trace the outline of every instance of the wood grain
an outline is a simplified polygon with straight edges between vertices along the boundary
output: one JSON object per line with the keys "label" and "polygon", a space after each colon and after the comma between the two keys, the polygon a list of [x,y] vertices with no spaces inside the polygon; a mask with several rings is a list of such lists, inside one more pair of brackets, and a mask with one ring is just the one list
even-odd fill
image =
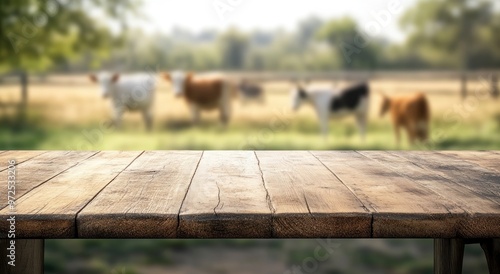
{"label": "wood grain", "polygon": [[471,190],[476,193],[480,194],[483,199],[487,199],[500,205],[500,173],[491,170],[463,160],[439,154],[440,153],[421,151],[416,151],[414,152],[392,152],[394,154],[407,159],[415,164],[427,169],[428,171],[454,181],[456,183]]}
{"label": "wood grain", "polygon": [[461,239],[434,239],[434,274],[462,274],[462,269],[464,252],[465,242]]}
{"label": "wood grain", "polygon": [[[0,155],[18,160],[17,173],[16,211],[12,212],[6,207],[0,210],[0,238],[6,238],[7,216],[16,215],[17,238],[186,238],[247,238],[384,237],[407,238],[411,237],[485,239],[500,238],[500,173],[494,164],[500,155],[494,151],[485,152],[351,151],[314,152],[300,151],[170,151],[126,152],[111,151],[99,152],[27,152],[7,151]],[[6,195],[5,190],[0,189],[0,195]]]}
{"label": "wood grain", "polygon": [[[53,178],[49,181],[27,193],[17,201],[15,209],[16,223],[16,238],[74,238],[76,234],[76,228],[75,224],[76,214],[88,203],[110,182],[122,171],[139,156],[141,152],[102,152],[91,158]],[[0,238],[4,238],[7,225],[6,219],[13,213],[5,207],[0,213]]]}
{"label": "wood grain", "polygon": [[0,273],[5,274],[44,274],[44,240],[37,239],[23,240],[15,239],[15,266],[12,266],[6,263],[10,260],[7,256],[7,248],[10,248],[10,239],[6,240],[0,240]]}
{"label": "wood grain", "polygon": [[371,215],[358,198],[319,161],[307,151],[286,152],[264,151],[258,151],[257,154],[265,183],[273,210],[273,219],[274,237],[292,238],[345,237],[370,237],[371,231]]}
{"label": "wood grain", "polygon": [[405,158],[400,157],[391,153],[379,151],[364,151],[360,153],[379,162],[387,168],[433,191],[440,196],[440,202],[450,210],[456,213],[465,212],[460,218],[457,224],[455,237],[472,238],[500,237],[500,230],[497,225],[500,224],[500,205],[487,199],[483,199],[481,195],[455,183],[454,181],[432,172]]}
{"label": "wood grain", "polygon": [[83,238],[172,238],[177,236],[178,214],[183,200],[187,192],[190,181],[201,158],[202,152],[190,151],[168,152],[148,151],[138,158],[109,185],[87,206],[77,216],[78,232],[78,237]]}
{"label": "wood grain", "polygon": [[[15,170],[15,180],[16,184],[14,197],[18,199],[34,188],[44,183],[52,178],[92,156],[98,152],[55,151],[50,151],[37,156],[18,165]],[[0,188],[0,200],[1,202],[0,209],[4,208],[7,204],[7,188]],[[0,178],[5,178],[9,175],[7,170],[0,172]]]}
{"label": "wood grain", "polygon": [[0,171],[3,171],[7,169],[9,164],[7,163],[11,160],[16,160],[16,165],[18,165],[33,158],[46,152],[47,151],[35,150],[26,150],[24,151],[4,151],[6,152],[0,154]]}
{"label": "wood grain", "polygon": [[500,155],[490,151],[443,151],[439,154],[450,155],[455,156],[455,158],[461,159],[478,165],[496,172],[500,172]]}
{"label": "wood grain", "polygon": [[271,237],[271,211],[266,198],[267,194],[263,184],[256,156],[253,151],[206,151],[194,176],[180,213],[179,236],[191,238],[266,238]]}
{"label": "wood grain", "polygon": [[373,214],[372,237],[453,237],[456,233],[457,217],[454,209],[448,209],[441,201],[440,196],[425,187],[421,186],[376,162],[356,152],[350,151],[341,151],[337,152],[311,152],[346,184]]}

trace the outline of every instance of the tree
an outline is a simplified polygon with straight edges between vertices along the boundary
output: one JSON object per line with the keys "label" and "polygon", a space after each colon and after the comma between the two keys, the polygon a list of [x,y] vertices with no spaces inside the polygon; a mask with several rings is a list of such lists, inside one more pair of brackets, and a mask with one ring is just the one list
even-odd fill
{"label": "tree", "polygon": [[241,33],[234,29],[232,29],[221,35],[219,39],[220,45],[220,49],[222,53],[222,66],[227,69],[241,69],[244,67],[248,49],[249,47],[249,40],[247,36]]}
{"label": "tree", "polygon": [[376,67],[377,63],[377,52],[379,51],[377,45],[378,41],[374,38],[367,35],[361,30],[359,28],[356,22],[351,18],[345,17],[340,19],[336,19],[326,23],[322,28],[320,28],[316,35],[319,39],[324,40],[335,50],[338,55],[343,57],[342,67],[346,69],[372,69]]}
{"label": "tree", "polygon": [[482,0],[422,0],[402,17],[401,25],[410,32],[408,43],[409,47],[418,48],[427,59],[446,63],[453,67],[462,69],[462,84],[461,93],[464,98],[467,93],[467,83],[466,74],[467,70],[488,64],[498,66],[498,59],[492,64],[495,50],[498,56],[498,41],[494,41],[495,33],[499,29],[498,20],[495,20],[494,10],[492,1]]}
{"label": "tree", "polygon": [[69,59],[73,59],[89,51],[97,58],[102,59],[103,55],[118,41],[106,27],[103,21],[89,15],[90,11],[103,14],[103,18],[125,23],[129,12],[135,11],[139,4],[138,0],[95,0],[91,1],[77,0],[66,1],[60,0],[2,0],[0,7],[0,71],[13,71],[21,74],[22,89],[24,102],[26,102],[27,92],[27,73],[35,71],[43,71]]}
{"label": "tree", "polygon": [[323,25],[324,24],[322,20],[316,17],[312,16],[309,17],[303,20],[298,23],[298,27],[297,38],[300,49],[303,51],[309,46],[314,39],[313,39],[318,31]]}

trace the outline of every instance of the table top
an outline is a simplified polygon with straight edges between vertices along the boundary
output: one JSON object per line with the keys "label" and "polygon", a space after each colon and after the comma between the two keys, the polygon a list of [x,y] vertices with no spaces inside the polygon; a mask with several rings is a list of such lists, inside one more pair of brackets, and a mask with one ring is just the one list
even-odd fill
{"label": "table top", "polygon": [[[493,151],[226,151],[1,151],[0,156],[0,180],[4,185],[0,190],[0,238],[5,238],[14,227],[16,238],[302,238],[330,237],[335,238],[500,238],[500,152]],[[16,161],[16,167],[7,167],[11,159]],[[8,193],[8,181],[12,188],[15,192]],[[12,216],[16,218],[14,225],[8,219]]]}

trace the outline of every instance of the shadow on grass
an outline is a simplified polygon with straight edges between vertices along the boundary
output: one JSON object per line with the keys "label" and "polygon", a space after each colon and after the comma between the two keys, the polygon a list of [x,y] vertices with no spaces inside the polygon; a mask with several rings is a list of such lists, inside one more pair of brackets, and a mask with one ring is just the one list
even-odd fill
{"label": "shadow on grass", "polygon": [[170,120],[162,125],[162,129],[166,129],[172,131],[180,131],[192,128],[194,126],[192,122],[187,120]]}
{"label": "shadow on grass", "polygon": [[24,149],[28,150],[33,149],[37,149],[42,142],[48,138],[48,134],[47,130],[41,127],[41,120],[35,116],[29,116],[17,115],[10,117],[0,117],[0,149],[5,150],[9,150]]}
{"label": "shadow on grass", "polygon": [[500,146],[500,139],[497,135],[496,137],[492,136],[491,138],[484,138],[480,137],[476,138],[464,138],[450,137],[435,144],[435,146],[431,149],[444,150],[452,150],[456,149],[465,150],[479,150],[498,149]]}
{"label": "shadow on grass", "polygon": [[190,120],[177,119],[179,120],[170,120],[166,122],[161,125],[160,130],[165,130],[169,132],[179,132],[186,131],[194,129],[199,130],[215,130],[219,131],[221,129],[232,127],[234,126],[231,122],[225,127],[220,121],[216,120],[201,120],[196,124]]}
{"label": "shadow on grass", "polygon": [[499,131],[500,133],[500,113],[497,113],[494,117],[494,119],[496,122],[497,131]]}

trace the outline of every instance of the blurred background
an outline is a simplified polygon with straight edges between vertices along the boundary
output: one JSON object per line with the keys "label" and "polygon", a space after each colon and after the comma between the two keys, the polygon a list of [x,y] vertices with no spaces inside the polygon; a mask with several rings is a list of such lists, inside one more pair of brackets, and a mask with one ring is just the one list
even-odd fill
{"label": "blurred background", "polygon": [[[147,0],[71,0],[2,0],[0,10],[0,149],[100,150],[187,149],[418,149],[500,149],[500,106],[498,80],[500,73],[500,2],[492,0],[355,0],[340,2],[314,0],[286,2],[255,0],[195,0],[173,1]],[[319,244],[313,240],[274,241],[47,241],[46,273],[286,273],[295,265],[302,265]],[[341,247],[324,262],[319,262],[315,273],[432,273],[432,240],[338,240]],[[372,92],[366,140],[359,138],[355,121],[352,117],[331,120],[328,139],[320,135],[319,122],[312,107],[304,107],[297,112],[291,110],[290,91],[298,81],[324,85],[340,89],[361,81],[368,82]],[[259,100],[246,100],[244,91],[233,99],[230,123],[225,127],[220,125],[217,111],[202,112],[201,123],[194,125],[185,99],[174,97],[171,84],[161,77],[161,73],[175,70],[191,71],[197,74],[216,71],[224,75],[242,89],[242,83],[261,91]],[[99,85],[89,80],[89,75],[103,71],[118,73],[124,78],[131,73],[147,73],[156,79],[152,131],[146,131],[140,112],[125,112],[121,128],[110,126],[113,112],[109,99],[102,99]],[[390,117],[379,117],[383,96],[409,96],[418,92],[424,93],[430,105],[430,135],[426,143],[411,145],[405,137],[400,147],[396,143]],[[486,273],[486,263],[479,246],[466,248],[465,273]]]}

